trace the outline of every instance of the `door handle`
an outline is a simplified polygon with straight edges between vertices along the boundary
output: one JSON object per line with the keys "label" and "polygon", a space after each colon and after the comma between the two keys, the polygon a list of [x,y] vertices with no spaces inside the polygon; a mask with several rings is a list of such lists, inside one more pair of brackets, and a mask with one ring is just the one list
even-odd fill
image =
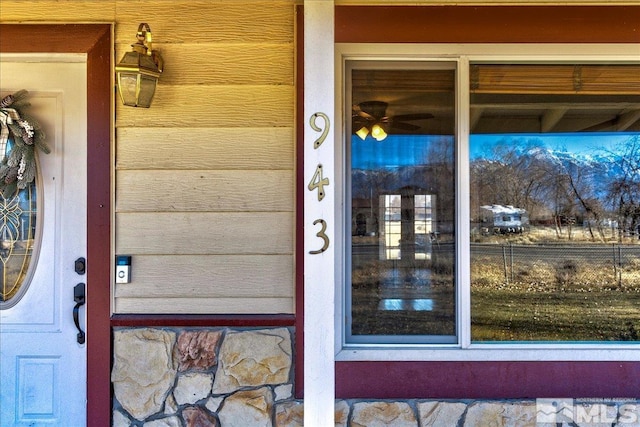
{"label": "door handle", "polygon": [[80,345],[85,343],[85,332],[81,329],[79,321],[79,308],[85,304],[85,283],[78,283],[74,288],[74,300],[76,304],[73,309],[73,317],[75,325],[78,331],[77,336],[77,341]]}

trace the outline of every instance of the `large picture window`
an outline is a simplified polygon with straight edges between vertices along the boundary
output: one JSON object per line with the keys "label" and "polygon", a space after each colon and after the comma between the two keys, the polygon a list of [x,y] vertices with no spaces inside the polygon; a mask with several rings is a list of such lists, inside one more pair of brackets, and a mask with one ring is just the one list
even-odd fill
{"label": "large picture window", "polygon": [[466,53],[439,55],[421,54],[417,48],[403,57],[394,46],[394,56],[386,58],[377,51],[375,58],[343,55],[343,152],[345,269],[343,279],[341,348],[421,347],[434,350],[477,349],[522,349],[570,348],[607,345],[636,349],[640,336],[640,65],[631,59],[586,58],[554,60],[539,53],[510,55]]}
{"label": "large picture window", "polygon": [[472,64],[470,71],[470,127],[471,315],[472,341],[640,341],[640,66],[602,63],[576,64]]}

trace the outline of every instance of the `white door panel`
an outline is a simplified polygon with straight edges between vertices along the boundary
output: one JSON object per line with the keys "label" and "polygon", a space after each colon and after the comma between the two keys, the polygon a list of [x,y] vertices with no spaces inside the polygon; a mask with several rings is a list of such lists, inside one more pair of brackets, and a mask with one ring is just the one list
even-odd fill
{"label": "white door panel", "polygon": [[[73,318],[74,298],[73,289],[75,285],[86,281],[86,275],[77,274],[74,270],[75,259],[86,255],[86,55],[2,55],[0,57],[0,79],[1,97],[24,88],[29,91],[31,105],[27,112],[41,123],[46,133],[46,142],[52,150],[50,154],[39,153],[40,164],[38,190],[44,197],[39,198],[36,240],[42,241],[37,259],[33,256],[32,262],[37,262],[30,286],[20,301],[11,308],[0,310],[0,361],[1,365],[0,402],[0,426],[83,426],[86,422],[86,344],[77,343],[77,331]],[[80,327],[85,330],[85,305],[80,310]],[[87,342],[91,335],[87,332]]]}

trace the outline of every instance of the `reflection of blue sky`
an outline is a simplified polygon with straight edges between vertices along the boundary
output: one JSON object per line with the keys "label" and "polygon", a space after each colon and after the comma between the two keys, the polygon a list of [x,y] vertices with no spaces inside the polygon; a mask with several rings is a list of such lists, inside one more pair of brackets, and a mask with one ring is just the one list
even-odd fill
{"label": "reflection of blue sky", "polygon": [[470,136],[470,159],[485,158],[490,158],[492,148],[507,141],[514,145],[524,146],[530,143],[555,151],[586,155],[599,153],[601,154],[605,151],[614,151],[616,147],[627,141],[634,136],[640,135],[640,133],[623,132],[617,133],[593,132],[589,133],[559,133],[537,134],[474,134]]}
{"label": "reflection of blue sky", "polygon": [[355,136],[351,138],[352,150],[352,154],[351,165],[353,169],[393,169],[405,166],[425,164],[428,158],[428,150],[435,140],[442,141],[443,136],[421,135],[390,135],[384,140],[379,142],[368,136],[364,141]]}
{"label": "reflection of blue sky", "polygon": [[[623,143],[635,136],[640,136],[639,132],[625,132],[615,133],[594,132],[588,133],[506,134],[474,134],[470,136],[470,159],[491,158],[491,151],[495,146],[506,142],[522,147],[530,144],[556,151],[587,155],[613,151]],[[351,138],[352,149],[351,154],[351,168],[356,169],[394,169],[407,166],[424,164],[428,162],[430,147],[437,141],[442,142],[444,138],[452,138],[451,136],[429,135],[389,135],[385,140],[378,142],[368,136],[364,141],[355,136]]]}

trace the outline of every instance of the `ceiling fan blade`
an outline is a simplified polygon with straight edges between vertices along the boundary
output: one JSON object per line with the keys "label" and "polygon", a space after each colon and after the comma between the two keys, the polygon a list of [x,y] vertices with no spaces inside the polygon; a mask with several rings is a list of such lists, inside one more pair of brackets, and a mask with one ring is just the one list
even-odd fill
{"label": "ceiling fan blade", "polygon": [[430,119],[434,117],[433,114],[427,113],[414,113],[412,114],[402,114],[394,116],[393,117],[394,120],[409,121],[415,120]]}
{"label": "ceiling fan blade", "polygon": [[358,111],[356,117],[360,116],[358,117],[365,119],[365,120],[374,121],[376,120],[376,118],[368,113],[363,111]]}
{"label": "ceiling fan blade", "polygon": [[392,121],[390,125],[391,129],[395,129],[407,131],[415,131],[420,129],[422,127],[408,123]]}
{"label": "ceiling fan blade", "polygon": [[359,110],[370,116],[374,118],[380,118],[386,115],[386,109],[388,105],[386,102],[378,101],[365,101],[367,102],[362,102],[357,105]]}

